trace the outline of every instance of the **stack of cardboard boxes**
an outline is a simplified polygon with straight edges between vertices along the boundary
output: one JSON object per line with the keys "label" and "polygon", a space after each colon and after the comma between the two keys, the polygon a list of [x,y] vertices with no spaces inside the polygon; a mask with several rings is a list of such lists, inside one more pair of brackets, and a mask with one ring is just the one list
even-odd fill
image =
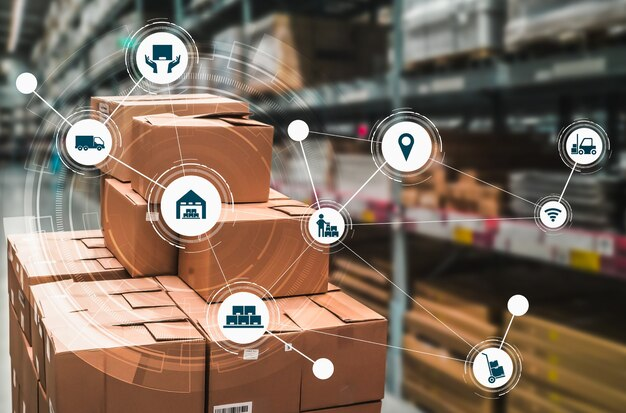
{"label": "stack of cardboard boxes", "polygon": [[[120,164],[108,165],[102,180],[102,230],[16,235],[8,238],[13,412],[158,412],[183,411],[193,413],[323,412],[328,413],[379,412],[384,390],[386,319],[328,283],[328,252],[308,246],[301,232],[301,220],[307,217],[307,207],[269,188],[273,128],[248,118],[248,108],[244,103],[209,95],[167,97],[93,98],[93,108],[109,114],[119,129],[124,143],[112,154],[146,176],[133,173]],[[188,244],[186,249],[177,248],[161,238],[151,226],[160,216],[148,212],[150,181],[181,162],[181,157],[212,167],[228,181],[235,202],[221,218],[221,229],[212,236],[213,249],[202,248],[199,244]],[[208,313],[220,303],[206,303],[216,292],[235,281],[250,281],[268,290],[276,299],[280,320],[270,320],[267,334],[245,351],[233,352],[210,332],[214,327]],[[314,377],[311,361],[299,354],[294,348],[312,359],[327,358],[334,363],[334,374],[326,381]]]}

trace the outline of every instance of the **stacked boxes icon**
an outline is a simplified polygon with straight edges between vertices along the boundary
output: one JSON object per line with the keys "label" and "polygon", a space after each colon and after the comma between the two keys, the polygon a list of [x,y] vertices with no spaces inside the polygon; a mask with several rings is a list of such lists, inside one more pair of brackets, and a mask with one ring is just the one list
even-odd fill
{"label": "stacked boxes icon", "polygon": [[223,328],[263,328],[260,315],[256,315],[256,306],[245,306],[237,305],[232,307],[232,313],[226,316],[226,324]]}

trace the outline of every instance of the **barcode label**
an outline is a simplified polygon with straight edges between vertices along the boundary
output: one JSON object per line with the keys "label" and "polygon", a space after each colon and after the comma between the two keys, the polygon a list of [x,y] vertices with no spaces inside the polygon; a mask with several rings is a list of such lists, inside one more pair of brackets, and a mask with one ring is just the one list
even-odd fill
{"label": "barcode label", "polygon": [[109,105],[107,104],[108,103],[100,102],[98,107],[100,112],[104,114],[109,114]]}
{"label": "barcode label", "polygon": [[244,349],[243,358],[245,360],[257,360],[259,356],[259,350],[257,349]]}
{"label": "barcode label", "polygon": [[214,406],[213,413],[252,413],[252,401],[232,404]]}

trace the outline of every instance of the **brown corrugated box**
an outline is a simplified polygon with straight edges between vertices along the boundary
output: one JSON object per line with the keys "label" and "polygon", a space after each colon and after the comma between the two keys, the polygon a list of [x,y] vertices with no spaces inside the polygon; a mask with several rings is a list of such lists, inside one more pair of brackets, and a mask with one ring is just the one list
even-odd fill
{"label": "brown corrugated box", "polygon": [[[112,148],[111,154],[125,163],[129,163],[129,154],[135,146],[141,146],[135,140],[137,133],[133,130],[132,117],[165,113],[171,113],[182,116],[220,112],[247,113],[249,109],[247,103],[209,94],[188,94],[184,95],[154,95],[132,96],[113,96],[91,97],[91,110],[99,111],[106,116],[113,114],[111,119],[120,131],[122,143]],[[114,161],[107,163],[106,173],[124,182],[130,182],[136,175],[126,167]]]}
{"label": "brown corrugated box", "polygon": [[106,178],[103,183],[104,187],[102,192],[101,211],[104,238],[107,246],[126,269],[132,277],[139,276],[169,274],[176,274],[178,270],[178,248],[161,238],[152,226],[152,216],[148,211],[148,204],[140,195],[133,191],[130,184],[121,182],[113,178]]}
{"label": "brown corrugated box", "polygon": [[[380,413],[383,404],[379,401],[374,402],[365,403],[339,407],[335,407],[324,409],[306,411],[312,413]],[[306,413],[303,410],[302,413]]]}
{"label": "brown corrugated box", "polygon": [[218,224],[223,226],[211,237],[212,250],[207,243],[187,244],[185,249],[180,251],[178,273],[182,279],[205,299],[209,299],[228,282],[245,280],[253,282],[266,289],[275,297],[311,294],[325,292],[328,281],[328,256],[327,249],[320,250],[308,244],[302,233],[302,221],[312,212],[300,202],[286,199],[257,204],[236,204],[232,209],[224,208]]}
{"label": "brown corrugated box", "polygon": [[[151,179],[157,180],[162,173],[181,164],[181,161],[204,165],[212,169],[220,175],[228,186],[235,203],[267,202],[270,182],[273,137],[274,127],[249,119],[247,113],[235,112],[225,105],[203,115],[181,117],[171,114],[136,117],[133,122],[134,138],[134,146],[127,147],[128,163]],[[134,174],[131,180],[133,189],[146,199],[154,185],[142,175]],[[159,203],[161,199],[157,198],[151,203]],[[231,202],[228,198],[222,202]]]}
{"label": "brown corrugated box", "polygon": [[[206,345],[203,337],[171,299],[155,279],[134,279],[117,282],[70,283],[64,289],[64,296],[44,295],[38,302],[39,310],[48,312],[39,317],[43,325],[45,350],[45,389],[54,411],[63,412],[101,411],[106,412],[142,411],[167,412],[176,410],[199,413],[204,411],[205,357]],[[53,305],[70,297],[79,311],[72,311],[64,304],[58,304],[54,310],[42,310],[46,303]]]}
{"label": "brown corrugated box", "polygon": [[105,247],[101,231],[79,231],[73,233],[69,232],[13,235],[8,237],[8,249],[7,253],[9,261],[8,269],[9,301],[15,310],[23,330],[29,342],[31,341],[31,304],[30,287],[39,284],[68,279],[79,281],[101,279],[111,279],[127,277],[127,273],[121,265]]}
{"label": "brown corrugated box", "polygon": [[10,307],[9,312],[10,352],[12,367],[12,385],[14,394],[17,398],[17,403],[14,399],[14,404],[17,408],[16,412],[31,413],[38,413],[39,404],[38,389],[38,378],[34,366],[32,349],[29,344],[26,337],[20,328],[16,313]]}
{"label": "brown corrugated box", "polygon": [[[350,405],[383,399],[386,348],[372,343],[385,344],[387,334],[387,323],[384,318],[340,291],[334,291],[325,294],[277,299],[281,314],[280,324],[275,322],[269,326],[269,330],[313,360],[323,357],[330,358],[334,364],[334,374],[329,380],[319,380],[313,376],[311,362],[294,351],[286,351],[283,343],[269,336],[258,344],[259,360],[246,360],[223,349],[219,344],[208,339],[209,368],[208,399],[208,412],[213,412],[214,407],[236,403],[251,402],[255,412],[296,412]],[[212,328],[206,313],[212,311],[211,306],[204,304],[192,311],[198,324],[207,335]],[[177,302],[177,297],[173,293],[172,298]]]}

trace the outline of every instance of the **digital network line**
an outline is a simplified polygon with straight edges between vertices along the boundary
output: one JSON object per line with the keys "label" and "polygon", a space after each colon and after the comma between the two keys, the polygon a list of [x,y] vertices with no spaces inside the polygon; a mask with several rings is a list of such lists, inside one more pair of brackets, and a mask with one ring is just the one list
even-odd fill
{"label": "digital network line", "polygon": [[537,204],[527,199],[510,192],[502,188],[480,179],[479,178],[448,165],[434,158],[429,158],[434,162],[463,175],[482,183],[500,191],[501,191],[519,199],[532,205],[537,206]]}
{"label": "digital network line", "polygon": [[139,85],[140,83],[144,78],[143,75],[138,82],[134,83],[134,85],[128,93],[129,94],[126,94],[122,100],[105,120],[103,124],[107,125],[106,124],[113,116],[116,112]]}
{"label": "digital network line", "polygon": [[499,349],[502,349],[503,346],[506,338],[512,325],[515,315],[513,314],[511,314],[511,318],[508,325],[504,335],[502,339],[500,344]]}
{"label": "digital network line", "polygon": [[559,204],[561,202],[567,188],[572,177],[574,172],[575,172],[577,164],[579,163],[575,162],[571,170],[568,178],[566,182],[558,200]]}
{"label": "digital network line", "polygon": [[319,200],[312,176],[311,172],[306,155],[306,153],[302,141],[299,141],[300,146],[305,164],[310,181],[312,188],[313,193],[316,201],[316,204],[319,208],[320,206]]}
{"label": "digital network line", "polygon": [[292,344],[288,343],[278,336],[267,329],[265,331],[270,335],[278,340],[295,351],[297,353],[309,361],[314,364],[316,360],[314,360],[293,346]]}
{"label": "digital network line", "polygon": [[377,173],[381,171],[381,170],[387,163],[388,162],[383,162],[377,169],[361,186],[343,205],[339,210],[339,212],[343,211],[346,207],[356,196],[374,177]]}
{"label": "digital network line", "polygon": [[350,251],[358,258],[369,267],[377,273],[386,280],[408,298],[425,311],[447,329],[464,342],[471,348],[475,347],[468,341],[450,327],[431,312],[425,307],[386,276],[379,271],[362,257],[344,243],[340,241],[341,244]]}
{"label": "digital network line", "polygon": [[49,103],[41,96],[35,91],[31,92],[36,96],[45,104],[55,113],[66,123],[67,123],[70,127],[74,125],[70,122],[62,115]]}
{"label": "digital network line", "polygon": [[232,294],[232,291],[228,280],[224,272],[216,253],[210,240],[210,237],[206,237],[209,244],[209,247],[215,259],[221,274],[222,274],[223,278],[230,293]]}
{"label": "digital network line", "polygon": [[356,223],[351,226],[366,226],[385,225],[389,225],[418,224],[441,223],[453,223],[476,222],[488,222],[492,221],[497,222],[505,221],[522,220],[534,220],[536,217],[510,217],[508,218],[488,218],[466,219],[435,220],[413,221],[402,221],[382,222],[360,223]]}

